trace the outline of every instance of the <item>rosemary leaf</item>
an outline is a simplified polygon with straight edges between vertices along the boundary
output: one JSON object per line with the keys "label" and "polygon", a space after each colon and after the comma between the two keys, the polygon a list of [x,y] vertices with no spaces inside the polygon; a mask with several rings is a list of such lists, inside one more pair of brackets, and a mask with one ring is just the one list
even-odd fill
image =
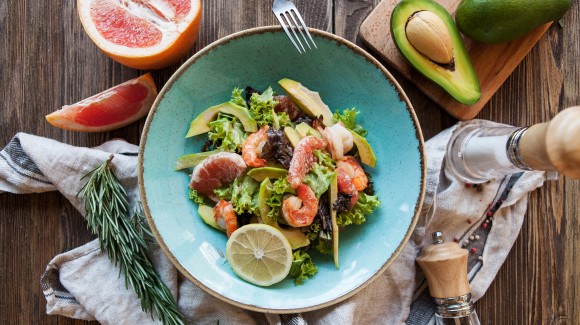
{"label": "rosemary leaf", "polygon": [[152,242],[152,234],[144,219],[142,208],[139,203],[131,216],[129,212],[129,206],[127,194],[114,173],[111,163],[113,154],[104,163],[83,177],[89,179],[78,194],[84,203],[88,227],[92,233],[98,236],[101,249],[120,270],[125,278],[125,287],[131,286],[141,301],[141,306],[144,312],[154,314],[166,325],[184,325],[184,321],[169,290],[162,281],[156,272],[147,254],[149,250],[148,243]]}

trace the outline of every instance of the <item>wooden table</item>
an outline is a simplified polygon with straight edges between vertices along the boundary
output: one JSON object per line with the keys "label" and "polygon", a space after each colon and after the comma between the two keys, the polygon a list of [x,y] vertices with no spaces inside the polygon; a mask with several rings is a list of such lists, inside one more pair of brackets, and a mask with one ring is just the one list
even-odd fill
{"label": "wooden table", "polygon": [[[76,1],[53,0],[47,1],[0,1],[0,81],[0,146],[4,146],[16,132],[22,131],[51,138],[78,146],[95,146],[106,140],[121,136],[132,143],[138,143],[144,120],[116,131],[98,134],[87,134],[64,131],[50,126],[43,117],[65,104],[73,103],[142,73],[115,63],[98,50],[84,32],[76,12]],[[561,178],[530,194],[528,213],[520,234],[508,258],[485,296],[475,306],[484,324],[580,324],[580,182]],[[0,242],[2,254],[0,263],[0,318],[6,324],[87,324],[87,322],[46,315],[45,302],[39,283],[40,276],[51,257],[86,243],[92,239],[80,214],[57,192],[31,195],[0,194]],[[527,125],[545,121],[567,106],[580,105],[580,4],[575,0],[572,8],[564,17],[564,28],[555,23],[477,117],[514,125]],[[277,24],[270,10],[271,0],[206,0],[201,31],[193,52],[222,37],[250,27]],[[380,0],[295,0],[309,26],[328,31],[360,44],[357,34],[360,24]],[[413,84],[394,73],[411,100],[418,115],[426,140],[456,122],[418,91]],[[152,72],[159,87],[170,77],[176,66]]]}

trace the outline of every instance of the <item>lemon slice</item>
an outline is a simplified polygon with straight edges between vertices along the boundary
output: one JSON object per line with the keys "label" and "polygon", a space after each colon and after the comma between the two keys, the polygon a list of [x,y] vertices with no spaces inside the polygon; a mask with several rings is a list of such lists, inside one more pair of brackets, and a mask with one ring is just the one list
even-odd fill
{"label": "lemon slice", "polygon": [[261,286],[269,286],[283,280],[289,273],[292,263],[292,250],[289,242],[280,231],[271,226],[263,224],[248,224],[236,230],[227,241],[226,248],[226,257],[232,269],[238,276],[251,283]]}

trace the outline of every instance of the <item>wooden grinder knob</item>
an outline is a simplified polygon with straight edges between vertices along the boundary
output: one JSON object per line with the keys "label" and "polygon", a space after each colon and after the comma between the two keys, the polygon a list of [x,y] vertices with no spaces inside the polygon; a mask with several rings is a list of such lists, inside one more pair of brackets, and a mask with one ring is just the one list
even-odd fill
{"label": "wooden grinder knob", "polygon": [[467,275],[467,263],[468,251],[461,248],[456,242],[443,242],[441,233],[436,231],[433,235],[435,244],[423,248],[421,255],[416,259],[427,279],[430,292],[432,297],[437,298],[450,298],[465,295],[471,292]]}
{"label": "wooden grinder knob", "polygon": [[580,106],[576,106],[565,109],[555,116],[551,121],[531,126],[523,135],[519,145],[519,149],[523,160],[530,168],[537,170],[555,170],[568,177],[575,179],[580,179]]}

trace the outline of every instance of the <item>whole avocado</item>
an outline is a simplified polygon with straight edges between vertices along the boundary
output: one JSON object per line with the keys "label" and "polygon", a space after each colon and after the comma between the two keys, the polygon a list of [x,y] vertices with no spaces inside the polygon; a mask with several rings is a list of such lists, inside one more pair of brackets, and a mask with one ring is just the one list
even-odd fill
{"label": "whole avocado", "polygon": [[499,43],[519,38],[538,26],[560,18],[571,6],[572,0],[463,0],[457,8],[455,19],[458,27],[460,31],[470,38],[478,42],[485,43]]}

